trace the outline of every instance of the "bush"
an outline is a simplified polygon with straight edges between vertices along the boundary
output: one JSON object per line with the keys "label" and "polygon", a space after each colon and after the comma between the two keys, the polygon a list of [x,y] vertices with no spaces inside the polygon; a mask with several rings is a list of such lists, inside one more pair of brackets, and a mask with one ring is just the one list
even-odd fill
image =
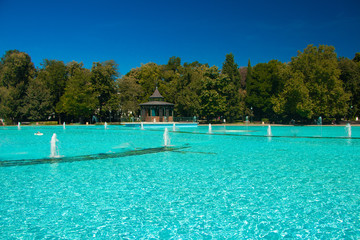
{"label": "bush", "polygon": [[40,121],[38,122],[33,123],[31,124],[42,125],[58,125],[58,122],[56,121]]}
{"label": "bush", "polygon": [[263,118],[262,117],[261,122],[267,123],[270,123],[269,119],[267,118]]}

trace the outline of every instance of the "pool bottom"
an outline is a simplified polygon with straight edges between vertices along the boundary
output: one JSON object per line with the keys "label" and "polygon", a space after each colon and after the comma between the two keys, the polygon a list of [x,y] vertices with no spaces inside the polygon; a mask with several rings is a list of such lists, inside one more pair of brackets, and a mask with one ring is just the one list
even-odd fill
{"label": "pool bottom", "polygon": [[[144,131],[126,128],[107,129],[85,128],[74,129],[69,127],[65,130],[50,128],[40,137],[33,135],[34,130],[13,131],[7,136],[9,143],[19,144],[18,150],[26,147],[30,159],[48,159],[50,138],[54,132],[58,133],[61,154],[68,160],[53,164],[33,164],[0,168],[0,238],[61,239],[95,238],[102,239],[251,239],[277,239],[281,238],[302,239],[358,239],[360,226],[359,212],[360,164],[358,157],[360,150],[360,140],[336,138],[247,137],[206,133],[207,129],[202,129],[200,134],[195,133],[169,132],[174,151],[165,151],[162,146],[163,131]],[[1,150],[16,152],[9,145]],[[19,139],[10,139],[16,133]],[[354,128],[354,136],[359,136]],[[28,160],[17,155],[18,159]],[[213,131],[221,130],[214,127]]]}

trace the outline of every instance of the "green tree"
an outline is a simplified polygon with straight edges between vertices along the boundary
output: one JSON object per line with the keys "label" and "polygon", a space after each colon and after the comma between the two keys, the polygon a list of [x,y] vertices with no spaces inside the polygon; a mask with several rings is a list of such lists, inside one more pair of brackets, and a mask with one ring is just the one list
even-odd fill
{"label": "green tree", "polygon": [[339,63],[339,69],[341,70],[340,79],[343,81],[345,90],[349,93],[351,94],[349,105],[349,115],[352,119],[360,114],[360,64],[347,58],[340,58]]}
{"label": "green tree", "polygon": [[216,66],[214,66],[206,70],[204,77],[202,81],[202,88],[200,97],[201,105],[201,116],[206,118],[208,122],[214,118],[217,117],[223,116],[226,108],[226,97],[221,94],[223,87],[224,82],[223,75],[220,76],[220,72]]}
{"label": "green tree", "polygon": [[278,100],[273,99],[275,113],[283,112],[287,113],[288,118],[304,118],[309,119],[320,116],[327,118],[340,117],[346,115],[348,108],[349,94],[344,91],[343,84],[339,77],[340,73],[337,56],[334,47],[330,46],[321,45],[317,47],[310,45],[302,52],[299,51],[297,57],[293,57],[289,67],[288,76],[289,81],[285,85],[284,91],[279,94]]}
{"label": "green tree", "polygon": [[181,59],[175,56],[170,58],[167,64],[162,66],[160,75],[160,79],[157,84],[159,90],[166,100],[166,101],[170,102],[175,103],[177,99],[176,100],[177,91],[176,86],[178,81],[181,76],[183,71],[183,67],[181,65]]}
{"label": "green tree", "polygon": [[246,99],[248,106],[253,108],[254,115],[259,119],[264,118],[268,118],[274,121],[276,117],[273,108],[273,104],[271,100],[273,97],[277,95],[283,90],[285,82],[283,74],[286,65],[276,60],[272,60],[267,63],[258,63],[255,67],[251,69],[251,80],[247,84],[247,94],[248,94]]}
{"label": "green tree", "polygon": [[126,75],[135,79],[138,84],[142,87],[142,92],[141,90],[142,95],[140,98],[140,102],[146,102],[153,93],[157,85],[159,88],[159,92],[162,89],[158,85],[161,83],[162,71],[162,67],[158,65],[155,63],[146,63],[148,64],[144,64],[139,68],[133,69]]}
{"label": "green tree", "polygon": [[240,117],[240,113],[243,112],[242,105],[240,101],[241,77],[238,66],[234,60],[234,55],[231,53],[226,55],[226,58],[222,68],[222,74],[227,76],[223,78],[224,83],[224,87],[222,91],[223,96],[225,96],[226,100],[226,110],[223,116],[228,119],[229,122],[232,122]]}
{"label": "green tree", "polygon": [[24,106],[20,109],[24,116],[26,116],[29,120],[33,121],[48,120],[49,116],[51,116],[54,112],[53,102],[51,100],[51,92],[44,83],[45,82],[40,81],[36,78],[30,80],[29,85],[27,89],[25,98],[24,99]]}
{"label": "green tree", "polygon": [[117,109],[112,109],[112,105],[109,101],[114,93],[116,95],[115,88],[115,81],[118,76],[118,65],[112,60],[108,61],[101,63],[97,62],[93,64],[91,71],[91,80],[93,89],[95,94],[98,98],[98,106],[100,119],[105,116],[106,116],[108,112],[112,110],[116,110]]}
{"label": "green tree", "polygon": [[[64,93],[66,84],[68,77],[68,71],[66,66],[63,61],[51,60],[45,59],[42,64],[42,68],[38,71],[37,80],[36,82],[45,87],[50,91],[50,99],[44,99],[45,103],[50,101],[51,105],[51,109],[52,113],[56,113],[56,106],[60,100],[60,98]],[[61,115],[57,112],[59,123],[61,123]]]}
{"label": "green tree", "polygon": [[78,63],[73,62],[69,64],[71,74],[67,82],[64,95],[61,97],[59,102],[57,106],[57,111],[65,114],[71,117],[78,118],[81,123],[85,119],[89,119],[94,112],[98,104],[98,97],[94,91],[91,79],[91,74],[89,70],[84,68],[83,67],[82,63],[78,64]]}
{"label": "green tree", "polygon": [[222,70],[222,74],[226,74],[237,89],[241,88],[241,77],[238,65],[235,63],[234,56],[231,52],[230,54],[227,54],[226,57],[224,64],[223,62]]}
{"label": "green tree", "polygon": [[293,58],[290,64],[292,73],[301,72],[304,77],[304,82],[309,91],[309,95],[313,104],[313,112],[315,117],[319,116],[328,117],[335,117],[344,116],[348,109],[347,101],[349,100],[349,95],[344,91],[342,82],[339,78],[341,72],[338,67],[338,60],[333,46],[321,45],[318,47],[310,45],[302,52],[298,52],[298,56]]}
{"label": "green tree", "polygon": [[254,82],[253,84],[252,73],[252,68],[251,64],[250,59],[248,61],[248,65],[246,69],[245,87],[246,90],[245,95],[245,108],[246,106],[244,113],[247,116],[253,116],[253,111],[250,109],[254,108],[252,106],[252,102],[248,100],[250,99],[248,97],[250,92],[251,95],[252,85],[256,84]]}
{"label": "green tree", "polygon": [[309,95],[309,91],[304,82],[304,75],[300,72],[296,72],[288,79],[283,90],[279,95],[271,97],[271,101],[273,105],[273,109],[275,113],[279,115],[288,120],[293,119],[299,120],[304,119],[310,119],[313,115],[313,110],[312,102]]}
{"label": "green tree", "polygon": [[7,103],[12,101],[12,97],[8,88],[1,86],[0,87],[0,116],[1,118],[10,119],[12,122],[12,118],[11,111],[12,113],[11,105],[7,104]]}
{"label": "green tree", "polygon": [[34,77],[36,72],[33,64],[29,55],[23,52],[16,50],[10,50],[5,53],[0,62],[0,86],[2,94],[0,98],[0,113],[2,116],[11,120],[14,122],[24,119],[21,109],[24,104],[24,100],[29,81]]}
{"label": "green tree", "polygon": [[118,89],[118,104],[119,108],[121,111],[122,115],[126,116],[130,116],[131,114],[136,115],[136,114],[139,110],[140,97],[142,94],[142,89],[140,85],[138,84],[136,79],[130,76],[124,76],[123,78],[119,79],[117,83]]}
{"label": "green tree", "polygon": [[200,98],[202,87],[202,80],[203,82],[205,72],[209,66],[201,64],[197,62],[195,62],[188,64],[186,62],[180,72],[180,76],[177,80],[174,87],[175,105],[175,113],[179,116],[184,116],[188,117],[197,116],[197,118],[200,114],[200,106],[201,102]]}
{"label": "green tree", "polygon": [[246,88],[246,81],[248,68],[246,67],[240,67],[239,70],[240,75],[241,79],[241,87],[244,91]]}
{"label": "green tree", "polygon": [[358,63],[359,61],[360,63],[360,53],[358,53],[360,52],[356,53],[353,59],[353,61]]}
{"label": "green tree", "polygon": [[181,59],[178,57],[172,56],[174,57],[172,57],[168,60],[168,64],[166,65],[165,66],[166,70],[170,70],[174,72],[178,72],[181,67]]}

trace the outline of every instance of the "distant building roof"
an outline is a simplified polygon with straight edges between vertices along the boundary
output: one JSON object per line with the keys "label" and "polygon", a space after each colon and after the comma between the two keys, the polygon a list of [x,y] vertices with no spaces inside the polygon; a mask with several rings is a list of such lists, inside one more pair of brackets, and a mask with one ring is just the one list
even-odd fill
{"label": "distant building roof", "polygon": [[164,98],[160,93],[158,90],[157,86],[154,92],[150,97],[150,99],[155,98],[162,98],[163,99]]}
{"label": "distant building roof", "polygon": [[150,96],[149,101],[150,102],[147,102],[139,104],[139,105],[143,107],[156,106],[166,106],[170,107],[170,108],[174,106],[174,104],[167,102],[163,102],[164,98],[160,93],[157,87],[156,88],[153,94]]}
{"label": "distant building roof", "polygon": [[174,104],[166,102],[160,101],[149,101],[151,102],[141,103],[140,106],[167,106],[165,105],[169,106],[173,106]]}

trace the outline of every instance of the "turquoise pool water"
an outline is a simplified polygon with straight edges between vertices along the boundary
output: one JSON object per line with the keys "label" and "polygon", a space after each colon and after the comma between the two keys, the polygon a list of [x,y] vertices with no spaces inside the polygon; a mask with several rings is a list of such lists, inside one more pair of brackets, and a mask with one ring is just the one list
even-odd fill
{"label": "turquoise pool water", "polygon": [[[344,127],[271,127],[273,137],[267,137],[267,126],[251,127],[212,127],[212,135],[207,127],[169,129],[170,147],[163,147],[163,129],[141,129],[110,125],[106,131],[103,126],[69,126],[39,127],[23,126],[19,131],[17,127],[0,127],[0,239],[86,239],[90,238],[103,239],[226,239],[262,238],[269,239],[287,238],[310,239],[360,239],[360,127],[352,127],[352,138],[348,138]],[[53,133],[57,133],[59,157],[50,159],[50,141]],[[43,132],[43,136],[34,136],[37,131]]]}

